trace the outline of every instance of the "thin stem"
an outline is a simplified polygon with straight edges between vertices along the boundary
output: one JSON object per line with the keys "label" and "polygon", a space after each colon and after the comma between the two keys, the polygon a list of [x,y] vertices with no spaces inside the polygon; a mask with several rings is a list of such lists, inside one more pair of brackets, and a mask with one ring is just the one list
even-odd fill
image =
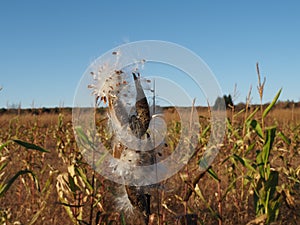
{"label": "thin stem", "polygon": [[[91,202],[90,209],[90,213],[89,224],[92,225],[93,213],[94,209],[93,205],[94,189],[95,181],[94,183],[95,179],[95,173],[93,169],[92,176],[92,187],[93,189],[90,200]],[[94,163],[94,152],[93,154],[93,165]]]}
{"label": "thin stem", "polygon": [[[92,190],[93,188],[90,199],[91,203],[90,208],[90,213],[89,224],[92,225],[93,213],[94,210],[93,203],[95,191],[95,154],[94,150],[95,150],[93,147],[92,158],[93,159],[92,162],[93,162],[92,165]],[[94,112],[94,118],[96,118],[97,101],[96,99],[95,103]],[[91,137],[93,137],[93,143],[95,143],[94,137],[95,139],[96,135],[95,134]]]}
{"label": "thin stem", "polygon": [[258,63],[256,63],[256,66],[258,78],[258,84],[257,88],[259,93],[260,98],[260,102],[261,118],[262,127],[264,130],[264,119],[262,115],[263,115],[263,95],[264,87],[266,80],[265,76],[264,79],[264,80],[261,84],[261,77]]}
{"label": "thin stem", "polygon": [[218,211],[220,218],[218,219],[219,221],[219,223],[217,224],[222,225],[222,203],[221,188],[221,182],[219,179],[218,184]]}

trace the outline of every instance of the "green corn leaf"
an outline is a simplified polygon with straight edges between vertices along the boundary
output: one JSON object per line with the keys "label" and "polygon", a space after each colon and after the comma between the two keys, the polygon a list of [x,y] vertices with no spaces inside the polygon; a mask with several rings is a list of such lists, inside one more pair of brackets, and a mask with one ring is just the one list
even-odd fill
{"label": "green corn leaf", "polygon": [[207,171],[211,176],[212,177],[217,181],[221,181],[220,180],[218,176],[212,168],[209,168]]}
{"label": "green corn leaf", "polygon": [[6,192],[7,192],[16,179],[20,176],[24,174],[31,174],[34,180],[38,190],[40,190],[39,185],[35,176],[33,172],[29,170],[22,170],[18,172],[9,180],[9,181],[4,184],[3,183],[0,187],[0,197],[2,197],[5,193]]}
{"label": "green corn leaf", "polygon": [[82,144],[86,144],[90,147],[94,148],[94,145],[92,141],[90,141],[89,137],[87,135],[82,128],[82,127],[79,126],[75,128],[76,133],[78,136],[78,137],[82,143]]}
{"label": "green corn leaf", "polygon": [[286,144],[290,145],[291,143],[291,139],[290,139],[286,136],[280,131],[279,133],[278,131],[278,135]]}
{"label": "green corn leaf", "polygon": [[82,224],[86,225],[90,225],[91,224],[83,220],[81,220],[77,218],[77,220],[79,223],[79,225],[83,225]]}
{"label": "green corn leaf", "polygon": [[72,208],[80,208],[86,205],[83,204],[79,205],[81,204],[71,204],[64,202],[58,202],[57,204],[65,206]]}
{"label": "green corn leaf", "polygon": [[245,108],[236,113],[233,117],[236,118],[237,117],[244,112],[245,112]]}
{"label": "green corn leaf", "polygon": [[83,140],[84,143],[89,143],[88,137],[87,136],[83,130],[81,126],[80,128],[79,126],[75,128],[76,133],[78,134],[81,140]]}
{"label": "green corn leaf", "polygon": [[238,130],[233,127],[229,119],[226,120],[227,124],[227,127],[228,129],[232,134],[234,136],[238,139],[242,139],[238,132]]}
{"label": "green corn leaf", "polygon": [[263,155],[261,150],[257,150],[256,161],[256,163],[258,167],[260,176],[264,178],[265,177],[264,168],[264,164]]}
{"label": "green corn leaf", "polygon": [[257,108],[247,117],[246,122],[252,120],[252,119],[259,109],[260,108]]}
{"label": "green corn leaf", "polygon": [[221,163],[221,165],[222,165],[228,161],[230,158],[231,160],[231,156],[229,156],[225,158]]}
{"label": "green corn leaf", "polygon": [[264,211],[265,213],[269,214],[269,208],[270,194],[270,190],[267,190],[266,193],[266,197],[263,202],[264,204]]}
{"label": "green corn leaf", "polygon": [[245,155],[246,155],[253,150],[256,144],[256,142],[254,142],[250,144],[247,149],[245,153]]}
{"label": "green corn leaf", "polygon": [[65,198],[61,197],[59,197],[60,202],[59,204],[63,205],[65,210],[66,210],[66,212],[73,223],[74,224],[78,224],[78,222],[76,218],[74,217],[71,207],[68,206],[68,204],[69,204]]}
{"label": "green corn leaf", "polygon": [[39,146],[35,145],[31,143],[25,142],[20,140],[14,139],[16,140],[12,140],[16,143],[21,146],[26,148],[27,149],[36,150],[42,152],[49,152],[49,151]]}
{"label": "green corn leaf", "polygon": [[251,165],[251,161],[249,159],[245,158],[243,158],[239,156],[236,154],[234,154],[233,157],[234,159],[239,161],[242,165],[253,172],[256,172],[255,168]]}
{"label": "green corn leaf", "polygon": [[68,175],[68,179],[69,183],[68,181],[69,187],[73,193],[77,193],[75,192],[79,189],[75,183],[74,179],[69,173]]}
{"label": "green corn leaf", "polygon": [[229,132],[230,131],[232,134],[234,131],[233,127],[229,119],[226,119],[226,126]]}
{"label": "green corn leaf", "polygon": [[241,157],[236,154],[233,154],[233,158],[236,160],[237,160],[244,166],[245,166],[245,162]]}
{"label": "green corn leaf", "polygon": [[94,189],[90,182],[89,182],[87,177],[83,170],[80,168],[76,167],[75,170],[78,175],[83,181],[89,190],[92,192]]}
{"label": "green corn leaf", "polygon": [[250,124],[251,126],[259,137],[262,138],[263,138],[263,133],[262,129],[260,125],[257,121],[258,120],[253,119],[255,120],[251,120]]}
{"label": "green corn leaf", "polygon": [[206,126],[206,128],[202,131],[201,136],[201,138],[205,137],[205,136],[208,132],[210,129],[210,125]]}
{"label": "green corn leaf", "polygon": [[273,107],[277,101],[281,93],[282,89],[280,89],[272,101],[269,105],[264,111],[262,116],[264,119]]}
{"label": "green corn leaf", "polygon": [[270,175],[268,180],[267,180],[265,184],[265,188],[266,190],[270,190],[270,198],[273,198],[276,191],[276,188],[278,185],[279,174],[278,171],[272,171],[274,170],[270,171]]}
{"label": "green corn leaf", "polygon": [[125,217],[123,213],[121,213],[121,225],[126,225],[126,222]]}
{"label": "green corn leaf", "polygon": [[50,177],[49,177],[44,185],[44,186],[41,192],[44,193],[48,190],[51,185],[53,181],[52,178],[53,180],[52,176],[53,178],[53,174],[51,174]]}
{"label": "green corn leaf", "polygon": [[263,163],[266,165],[268,163],[270,152],[272,148],[275,139],[276,131],[276,127],[272,127],[267,129],[267,135],[265,141],[265,143],[263,147],[262,156]]}
{"label": "green corn leaf", "polygon": [[277,218],[279,213],[279,209],[281,204],[281,198],[279,197],[275,199],[271,202],[270,201],[269,211],[268,220],[266,222],[268,223],[276,221]]}
{"label": "green corn leaf", "polygon": [[[7,165],[7,163],[2,163],[0,166],[0,173]],[[1,177],[1,176],[0,175],[0,177]]]}

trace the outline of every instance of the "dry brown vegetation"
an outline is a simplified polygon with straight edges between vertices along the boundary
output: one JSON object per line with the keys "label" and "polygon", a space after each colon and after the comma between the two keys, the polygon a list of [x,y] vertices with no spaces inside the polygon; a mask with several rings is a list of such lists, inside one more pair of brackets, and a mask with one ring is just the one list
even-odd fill
{"label": "dry brown vegetation", "polygon": [[[275,105],[266,117],[262,126],[262,134],[253,125],[247,125],[245,119],[255,110],[256,106],[252,106],[246,111],[240,112],[243,107],[228,110],[227,114],[228,118],[226,137],[218,155],[211,167],[203,173],[198,172],[198,162],[209,137],[209,113],[207,108],[198,108],[199,118],[202,127],[196,152],[189,164],[176,175],[165,181],[156,190],[156,195],[151,197],[152,224],[185,224],[184,219],[194,219],[193,215],[197,217],[197,224],[258,224],[263,221],[267,221],[267,212],[256,208],[254,197],[260,196],[260,201],[265,201],[264,192],[272,191],[267,207],[271,210],[275,203],[279,205],[279,209],[274,211],[276,218],[274,224],[298,224],[300,217],[300,108],[295,104],[288,106],[283,103]],[[67,109],[57,109],[55,113],[45,109],[33,111],[5,111],[0,114],[0,144],[2,145],[0,153],[0,184],[3,188],[18,171],[30,171],[35,175],[24,173],[15,180],[7,191],[0,196],[0,224],[142,224],[138,219],[132,220],[122,213],[117,211],[114,204],[114,198],[118,195],[116,185],[95,173],[85,164],[75,143],[71,118],[71,111]],[[268,177],[262,180],[257,163],[257,150],[261,152],[265,145],[269,127],[277,125],[269,160],[264,169],[268,166],[278,175],[278,182],[272,183],[275,189],[267,189]],[[172,152],[172,148],[178,140],[180,133],[180,125],[176,111],[172,108],[164,109],[164,116],[168,125],[168,147],[166,154]],[[34,150],[30,150],[10,140],[20,140],[40,146],[50,152],[41,152]],[[250,119],[260,122],[262,116],[259,111]],[[99,120],[105,117],[104,110],[98,112]],[[99,124],[99,131],[104,135],[105,129]]]}

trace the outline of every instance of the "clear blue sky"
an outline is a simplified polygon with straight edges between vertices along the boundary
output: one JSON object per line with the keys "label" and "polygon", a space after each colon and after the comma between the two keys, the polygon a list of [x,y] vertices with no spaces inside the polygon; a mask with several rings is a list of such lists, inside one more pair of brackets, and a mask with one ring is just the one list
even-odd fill
{"label": "clear blue sky", "polygon": [[299,82],[300,78],[300,1],[155,1],[77,1],[73,0],[51,1],[32,0],[24,1],[0,1],[0,85],[3,89],[0,93],[0,107],[21,103],[22,107],[31,107],[33,101],[35,107],[72,106],[74,93],[78,82],[87,67],[93,60],[112,48],[129,41],[148,40],[160,40],[173,42],[188,48],[200,56],[208,65],[214,73],[221,86],[224,93],[232,93],[235,82],[238,89],[239,97],[236,102],[244,101],[252,83],[253,89],[253,103],[260,102],[256,90],[257,78],[255,64],[258,60],[260,64],[261,74],[267,77],[264,101],[269,102],[279,89],[283,88],[281,100],[300,100]]}

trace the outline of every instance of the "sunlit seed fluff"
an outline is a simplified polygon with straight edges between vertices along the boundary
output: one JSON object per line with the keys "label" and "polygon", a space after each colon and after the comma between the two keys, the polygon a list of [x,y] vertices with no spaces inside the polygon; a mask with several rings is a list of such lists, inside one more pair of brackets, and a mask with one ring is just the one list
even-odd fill
{"label": "sunlit seed fluff", "polygon": [[133,215],[134,209],[134,208],[129,199],[125,188],[124,185],[121,190],[118,192],[120,192],[118,196],[119,197],[116,197],[115,201],[116,207],[117,205],[119,211],[123,211],[126,214]]}

